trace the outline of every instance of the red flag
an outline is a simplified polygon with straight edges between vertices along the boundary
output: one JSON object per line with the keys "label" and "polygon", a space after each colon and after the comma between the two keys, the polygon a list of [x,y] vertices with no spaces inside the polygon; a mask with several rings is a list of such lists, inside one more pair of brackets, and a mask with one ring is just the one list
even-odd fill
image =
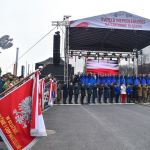
{"label": "red flag", "polygon": [[57,95],[57,83],[55,82],[53,82],[52,88],[53,96],[54,100],[55,99]]}
{"label": "red flag", "polygon": [[39,94],[39,102],[41,106],[42,107],[43,107],[43,103],[44,95],[45,83],[45,79],[44,78],[40,80]]}
{"label": "red flag", "polygon": [[39,72],[36,72],[36,77],[34,79],[33,91],[32,96],[32,109],[31,124],[31,129],[30,134],[33,136],[47,136],[45,125],[42,113],[41,106],[39,102]]}
{"label": "red flag", "polygon": [[1,99],[0,100],[0,133],[3,139],[6,144],[8,149],[10,150],[14,149],[15,150],[27,150],[31,148],[36,141],[37,140],[35,137],[31,137],[30,134],[30,125],[31,115],[32,95],[33,79],[30,79],[19,87]]}
{"label": "red flag", "polygon": [[48,104],[48,105],[52,106],[53,105],[52,96],[52,91],[53,85],[53,81],[54,80],[50,79],[49,91]]}

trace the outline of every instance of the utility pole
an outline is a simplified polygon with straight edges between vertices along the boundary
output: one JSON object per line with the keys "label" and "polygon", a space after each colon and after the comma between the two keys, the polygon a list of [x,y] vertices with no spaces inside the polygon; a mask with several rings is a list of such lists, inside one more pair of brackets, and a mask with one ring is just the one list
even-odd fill
{"label": "utility pole", "polygon": [[18,65],[18,58],[19,52],[19,48],[17,48],[16,51],[16,56],[15,69],[15,74],[17,77]]}

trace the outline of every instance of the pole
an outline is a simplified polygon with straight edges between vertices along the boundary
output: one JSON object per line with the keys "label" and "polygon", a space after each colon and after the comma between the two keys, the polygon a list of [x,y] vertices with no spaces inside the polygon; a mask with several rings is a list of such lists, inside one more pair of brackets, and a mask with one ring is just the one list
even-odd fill
{"label": "pole", "polygon": [[69,27],[67,25],[67,85],[69,85]]}
{"label": "pole", "polygon": [[31,74],[30,73],[30,64],[28,64],[28,74],[27,75]]}
{"label": "pole", "polygon": [[139,59],[138,54],[138,50],[136,50],[136,77],[138,74],[138,62],[139,60],[138,57]]}
{"label": "pole", "polygon": [[66,46],[67,48],[66,43],[66,29],[65,27],[65,32],[64,45],[64,82],[66,82]]}
{"label": "pole", "polygon": [[16,51],[16,56],[15,69],[15,74],[17,77],[18,65],[18,60],[19,48],[17,48]]}
{"label": "pole", "polygon": [[64,55],[65,59],[64,64],[64,80],[67,84],[68,86],[69,81],[69,77],[68,79],[69,76],[69,72],[68,74],[69,66],[68,68],[69,64],[69,54],[68,56],[69,50],[69,17],[71,16],[64,16],[65,28],[65,35],[64,50]]}
{"label": "pole", "polygon": [[141,73],[143,76],[143,53],[141,53]]}

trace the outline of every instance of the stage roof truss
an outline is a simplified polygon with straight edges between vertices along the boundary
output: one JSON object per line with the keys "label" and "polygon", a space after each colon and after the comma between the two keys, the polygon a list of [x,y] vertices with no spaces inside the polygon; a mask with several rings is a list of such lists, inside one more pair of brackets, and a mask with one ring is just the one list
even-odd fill
{"label": "stage roof truss", "polygon": [[[150,20],[145,18],[121,11],[122,12],[117,12],[103,15],[86,18],[73,21],[70,22],[69,33],[69,50],[73,50],[78,51],[79,49],[85,51],[83,50],[98,51],[102,51],[123,52],[133,52],[133,49],[140,50],[150,45]],[[129,19],[126,21],[132,21],[138,23],[136,24],[128,24],[128,25],[129,27],[115,27],[105,26],[102,21],[100,22],[96,22],[101,19],[102,20],[110,18],[116,19],[116,20],[120,18]],[[133,25],[137,27],[138,28],[128,28],[131,27],[129,25]],[[125,23],[122,25],[126,25]]]}

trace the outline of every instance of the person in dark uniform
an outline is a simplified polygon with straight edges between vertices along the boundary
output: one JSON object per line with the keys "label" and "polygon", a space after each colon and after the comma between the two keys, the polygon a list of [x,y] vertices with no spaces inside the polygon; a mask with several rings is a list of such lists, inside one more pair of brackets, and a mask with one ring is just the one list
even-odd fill
{"label": "person in dark uniform", "polygon": [[127,99],[127,103],[131,103],[131,86],[129,85],[128,84],[126,89]]}
{"label": "person in dark uniform", "polygon": [[66,83],[64,83],[63,87],[62,91],[63,89],[63,104],[66,104],[66,102],[68,95],[68,88]]}
{"label": "person in dark uniform", "polygon": [[62,98],[61,85],[62,84],[58,83],[57,88],[57,104],[60,104]]}
{"label": "person in dark uniform", "polygon": [[112,103],[113,103],[113,101],[115,94],[114,85],[112,83],[110,86],[110,93],[109,102]]}
{"label": "person in dark uniform", "polygon": [[72,100],[73,92],[73,86],[72,81],[69,85],[68,89],[69,95],[69,104],[72,104]]}
{"label": "person in dark uniform", "polygon": [[97,86],[98,85],[94,84],[92,90],[92,103],[95,103],[95,99],[97,98]]}
{"label": "person in dark uniform", "polygon": [[104,103],[107,103],[107,100],[109,96],[109,88],[107,84],[105,84],[104,89]]}
{"label": "person in dark uniform", "polygon": [[83,83],[81,86],[81,96],[80,100],[81,104],[84,104],[84,98],[86,94],[86,92],[85,85]]}
{"label": "person in dark uniform", "polygon": [[101,85],[98,85],[98,103],[101,103],[101,100],[103,92],[103,84],[99,84]]}
{"label": "person in dark uniform", "polygon": [[133,103],[137,102],[138,97],[137,86],[138,85],[133,85],[132,90],[132,97]]}
{"label": "person in dark uniform", "polygon": [[92,93],[92,87],[90,83],[88,83],[87,90],[87,104],[90,104],[90,101]]}
{"label": "person in dark uniform", "polygon": [[116,84],[114,88],[115,92],[115,102],[118,103],[119,103],[120,90],[119,84],[117,84],[117,86]]}
{"label": "person in dark uniform", "polygon": [[77,104],[78,104],[78,97],[80,88],[79,87],[78,83],[75,83],[74,88],[74,103]]}

